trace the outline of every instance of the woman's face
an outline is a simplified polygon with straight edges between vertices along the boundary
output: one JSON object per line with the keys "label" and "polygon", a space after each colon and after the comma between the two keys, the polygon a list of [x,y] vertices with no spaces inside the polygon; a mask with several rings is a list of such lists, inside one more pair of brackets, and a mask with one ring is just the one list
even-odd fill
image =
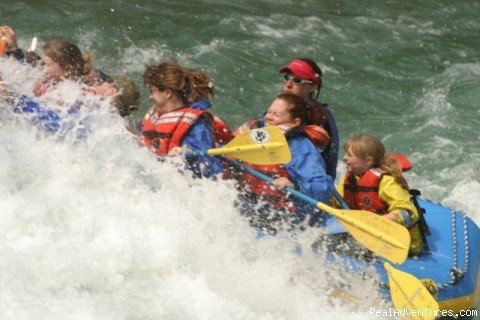
{"label": "woman's face", "polygon": [[155,108],[160,111],[164,111],[166,105],[168,100],[168,89],[162,91],[157,88],[157,87],[150,85],[150,93],[149,98],[153,103]]}
{"label": "woman's face", "polygon": [[42,58],[42,60],[44,64],[45,65],[44,70],[48,77],[55,81],[60,81],[65,75],[65,73],[60,66],[60,65],[53,60],[48,56],[44,55]]}
{"label": "woman's face", "polygon": [[291,73],[287,73],[289,80],[284,79],[283,86],[283,93],[289,94],[293,94],[302,97],[303,99],[307,99],[317,88],[317,85],[313,83],[294,83],[293,78],[295,78],[302,79]]}
{"label": "woman's face", "polygon": [[275,99],[270,106],[265,117],[265,121],[266,125],[271,126],[275,126],[292,122],[292,117],[288,110],[288,104],[285,100],[281,99]]}

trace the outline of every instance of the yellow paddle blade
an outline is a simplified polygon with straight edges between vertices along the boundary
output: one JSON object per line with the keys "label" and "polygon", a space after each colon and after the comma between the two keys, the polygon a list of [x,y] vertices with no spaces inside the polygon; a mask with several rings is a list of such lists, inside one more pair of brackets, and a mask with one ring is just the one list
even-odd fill
{"label": "yellow paddle blade", "polygon": [[401,225],[390,220],[368,211],[356,210],[343,210],[333,208],[320,202],[316,204],[318,208],[336,217],[352,236],[362,245],[376,254],[392,262],[399,264],[403,263],[406,259],[408,255],[411,240],[409,231]]}
{"label": "yellow paddle blade", "polygon": [[421,282],[414,276],[408,273],[399,270],[393,267],[388,262],[384,262],[384,267],[388,275],[391,297],[393,304],[397,310],[408,312],[409,319],[420,320],[434,320],[436,315],[438,314],[439,307],[438,303]]}
{"label": "yellow paddle blade", "polygon": [[291,162],[291,153],[286,139],[282,131],[276,127],[263,127],[265,128],[254,129],[243,133],[235,137],[235,138],[222,148],[210,149],[207,152],[208,155],[229,155],[229,157],[256,164],[281,164]]}

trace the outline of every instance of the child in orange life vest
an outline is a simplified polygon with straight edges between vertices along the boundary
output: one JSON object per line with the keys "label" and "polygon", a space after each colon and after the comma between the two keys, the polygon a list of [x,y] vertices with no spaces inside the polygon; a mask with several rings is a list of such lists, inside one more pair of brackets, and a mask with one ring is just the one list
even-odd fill
{"label": "child in orange life vest", "polygon": [[[215,146],[219,147],[224,145],[234,138],[233,133],[228,124],[210,111],[212,106],[210,100],[215,96],[215,88],[211,80],[204,72],[186,68],[184,68],[185,72],[188,73],[187,81],[188,93],[186,100],[189,105],[192,109],[208,111],[213,117],[213,126]],[[156,107],[151,107],[147,112],[145,117],[148,118],[154,111]],[[137,127],[137,132],[142,130],[144,120],[141,120]]]}
{"label": "child in orange life vest", "polygon": [[[191,94],[191,82],[192,70],[186,68],[175,62],[164,62],[160,64],[148,66],[144,73],[144,82],[150,89],[151,93],[149,97],[153,103],[153,108],[147,112],[142,121],[141,133],[140,137],[145,145],[151,149],[158,155],[178,155],[184,148],[203,151],[214,148],[213,117],[209,112],[191,108],[188,98]],[[196,159],[188,159],[187,168],[193,171],[194,175],[210,177],[224,170],[219,161],[216,157],[200,156]]]}
{"label": "child in orange life vest", "polygon": [[375,212],[390,220],[400,223],[410,230],[412,240],[410,250],[411,254],[418,254],[421,248],[421,239],[417,222],[419,218],[418,212],[411,200],[407,183],[403,176],[399,161],[393,156],[387,154],[384,146],[380,140],[370,135],[362,134],[351,138],[346,142],[344,147],[345,153],[344,158],[347,168],[347,172],[337,188],[339,192],[345,199],[350,208]]}
{"label": "child in orange life vest", "polygon": [[[302,98],[293,94],[279,94],[271,104],[262,122],[259,120],[254,123],[249,121],[235,132],[240,133],[251,128],[256,128],[266,126],[276,126],[284,131],[292,154],[292,159],[289,163],[282,165],[248,165],[259,171],[271,176],[274,180],[274,188],[265,182],[246,173],[241,174],[240,181],[241,185],[254,196],[254,201],[257,196],[268,201],[269,206],[265,207],[268,212],[268,207],[291,213],[290,217],[293,224],[298,223],[305,220],[307,213],[310,217],[309,223],[315,224],[321,216],[309,206],[294,199],[286,199],[283,189],[287,186],[294,188],[319,201],[329,203],[331,196],[331,192],[334,188],[332,178],[326,174],[324,161],[319,150],[328,143],[329,137],[325,130],[317,126],[307,125],[311,116],[311,110]],[[244,206],[244,212],[248,215],[249,206]],[[262,216],[262,211],[256,214]]]}

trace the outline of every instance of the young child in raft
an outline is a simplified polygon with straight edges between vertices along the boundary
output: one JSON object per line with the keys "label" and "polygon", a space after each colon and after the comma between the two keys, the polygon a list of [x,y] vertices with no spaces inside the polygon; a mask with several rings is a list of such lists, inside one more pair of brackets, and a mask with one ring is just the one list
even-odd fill
{"label": "young child in raft", "polygon": [[417,222],[419,218],[419,214],[410,197],[408,185],[402,174],[402,170],[398,161],[393,155],[387,154],[384,146],[380,140],[370,135],[361,134],[352,137],[345,144],[344,149],[345,153],[344,158],[347,169],[346,175],[341,179],[337,189],[344,198],[351,209],[364,210],[374,212],[386,218],[403,225],[410,230],[411,240],[410,254],[418,254],[421,249],[421,239]]}
{"label": "young child in raft", "polygon": [[291,94],[279,94],[270,106],[263,120],[249,121],[235,132],[240,133],[248,129],[269,126],[276,126],[283,130],[291,150],[292,158],[289,163],[282,165],[258,165],[246,164],[253,168],[274,178],[274,188],[264,181],[243,172],[240,178],[240,184],[247,192],[247,196],[254,204],[265,200],[265,205],[252,207],[244,206],[242,212],[252,217],[252,221],[259,217],[260,225],[252,222],[253,226],[273,230],[267,225],[262,225],[262,220],[268,224],[276,224],[276,214],[270,215],[271,210],[286,213],[281,216],[291,223],[296,224],[304,220],[307,214],[310,215],[309,224],[315,224],[320,217],[319,212],[314,212],[312,207],[294,199],[286,198],[284,187],[294,188],[307,195],[321,202],[329,203],[334,186],[332,178],[326,174],[326,166],[319,150],[329,142],[329,137],[325,130],[317,126],[307,125],[313,112],[301,97]]}
{"label": "young child in raft", "polygon": [[[215,147],[213,125],[214,120],[212,115],[207,111],[192,108],[188,97],[192,96],[192,77],[196,77],[196,72],[172,61],[166,61],[159,64],[148,66],[143,74],[144,82],[150,89],[150,99],[153,103],[153,107],[147,113],[142,120],[140,138],[143,143],[156,154],[160,156],[167,155],[173,156],[181,154],[185,149],[205,151]],[[215,157],[205,156],[200,156],[193,159],[187,159],[187,169],[191,170],[195,177],[214,177],[223,171],[220,160]]]}

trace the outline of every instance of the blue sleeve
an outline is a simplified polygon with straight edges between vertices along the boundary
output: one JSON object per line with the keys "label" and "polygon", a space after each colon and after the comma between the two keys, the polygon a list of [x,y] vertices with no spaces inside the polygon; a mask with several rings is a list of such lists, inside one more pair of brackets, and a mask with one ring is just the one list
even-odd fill
{"label": "blue sleeve", "polygon": [[292,178],[292,182],[296,184],[300,192],[301,192],[317,200],[328,204],[332,196],[332,192],[334,188],[334,184],[332,178],[326,174],[325,163],[321,155],[310,140],[304,136],[300,136],[292,138],[288,141],[291,150],[292,158],[291,162],[285,165],[285,167]]}
{"label": "blue sleeve", "polygon": [[189,106],[193,109],[207,110],[207,109],[211,108],[211,104],[209,100],[205,99],[204,99],[197,101],[190,105],[192,106]]}
{"label": "blue sleeve", "polygon": [[14,112],[19,113],[23,113],[31,115],[31,120],[33,124],[43,129],[48,132],[53,133],[57,132],[61,126],[61,117],[53,110],[46,108],[36,101],[30,98],[25,95],[21,95],[16,101],[14,105]]}
{"label": "blue sleeve", "polygon": [[[206,151],[214,146],[213,135],[213,130],[209,122],[205,118],[200,118],[190,129],[182,141],[182,147],[184,146],[192,150]],[[218,173],[223,172],[223,168],[219,159],[213,156],[201,156],[196,158],[187,160],[188,162],[188,168],[193,171],[196,176],[200,176],[211,177]]]}
{"label": "blue sleeve", "polygon": [[72,130],[75,130],[75,135],[77,139],[83,139],[87,137],[89,131],[91,131],[89,117],[78,119],[79,113],[80,103],[76,102],[73,106],[68,109],[66,116],[61,116],[58,112],[43,105],[31,98],[25,95],[21,95],[14,103],[14,112],[24,114],[29,117],[31,123],[48,133],[57,134],[60,138],[65,137],[66,134]]}

